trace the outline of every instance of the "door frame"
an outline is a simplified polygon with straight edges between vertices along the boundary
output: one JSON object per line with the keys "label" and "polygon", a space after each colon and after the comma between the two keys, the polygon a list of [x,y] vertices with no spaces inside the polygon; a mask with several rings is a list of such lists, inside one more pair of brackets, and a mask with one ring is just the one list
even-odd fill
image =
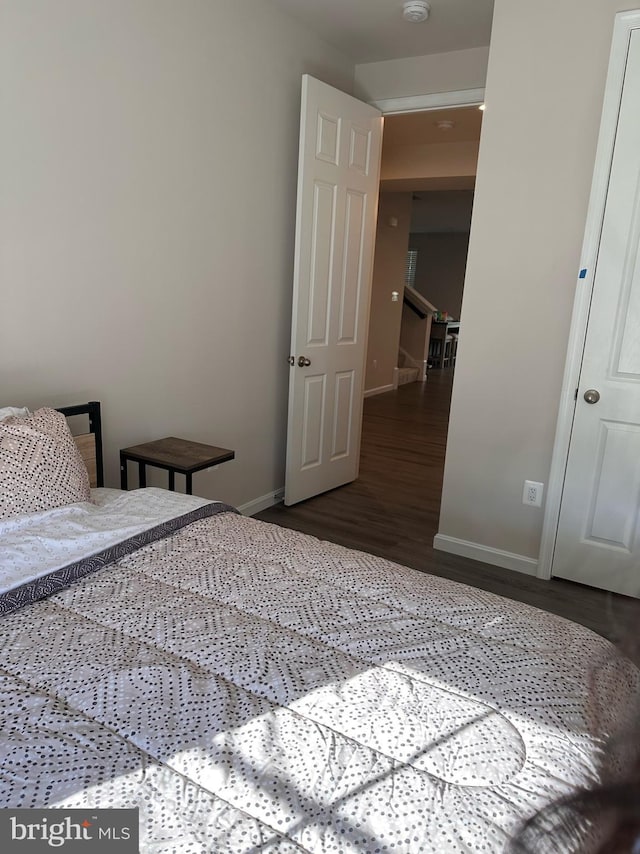
{"label": "door frame", "polygon": [[[485,88],[480,88],[469,89],[409,96],[402,96],[386,99],[367,101],[370,105],[380,110],[383,117],[418,112],[425,112],[475,106],[481,106],[484,102]],[[391,384],[375,388],[363,390],[363,397],[366,398],[383,392],[390,391],[397,386]],[[369,311],[371,307],[372,291],[369,300]],[[384,149],[384,127],[383,129],[382,145]],[[368,340],[366,358],[368,359]]]}
{"label": "door frame", "polygon": [[616,13],[595,162],[569,335],[567,351],[548,486],[537,572],[538,578],[551,579],[554,553],[559,522],[561,502],[576,404],[576,398],[586,337],[593,286],[616,134],[620,102],[631,30],[640,27],[640,10]]}
{"label": "door frame", "polygon": [[[409,113],[478,105],[484,103],[485,88],[479,88],[399,97],[377,100],[360,99],[381,111],[382,116]],[[274,504],[277,495],[284,496],[284,486],[274,493]],[[367,310],[367,326],[368,326],[371,301],[371,293]],[[360,441],[362,433],[362,423],[360,429]],[[384,128],[382,143],[384,145]],[[363,388],[363,401],[365,396]],[[368,349],[368,339],[366,345]]]}
{"label": "door frame", "polygon": [[412,96],[405,96],[371,101],[367,102],[381,111],[383,115],[388,115],[444,109],[467,106],[481,105],[484,101],[485,88],[480,88],[461,90]]}

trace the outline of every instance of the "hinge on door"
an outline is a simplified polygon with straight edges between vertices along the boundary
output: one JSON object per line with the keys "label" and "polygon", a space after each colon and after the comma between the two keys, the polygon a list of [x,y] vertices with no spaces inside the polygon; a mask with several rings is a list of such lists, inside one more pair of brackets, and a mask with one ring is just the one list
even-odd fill
{"label": "hinge on door", "polygon": [[290,366],[294,366],[295,364],[295,358],[292,354],[292,356],[288,357],[288,363]]}

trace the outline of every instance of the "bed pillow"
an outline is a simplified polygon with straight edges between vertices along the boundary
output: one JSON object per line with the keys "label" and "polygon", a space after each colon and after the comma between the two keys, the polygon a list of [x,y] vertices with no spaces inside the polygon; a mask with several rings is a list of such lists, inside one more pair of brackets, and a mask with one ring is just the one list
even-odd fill
{"label": "bed pillow", "polygon": [[11,416],[18,416],[23,417],[31,415],[31,413],[28,408],[24,407],[16,407],[9,406],[0,408],[0,422],[7,418]]}
{"label": "bed pillow", "polygon": [[41,408],[28,417],[11,416],[0,422],[0,519],[7,518],[20,514],[36,512],[91,499],[88,473],[69,429],[64,415],[50,408]]}

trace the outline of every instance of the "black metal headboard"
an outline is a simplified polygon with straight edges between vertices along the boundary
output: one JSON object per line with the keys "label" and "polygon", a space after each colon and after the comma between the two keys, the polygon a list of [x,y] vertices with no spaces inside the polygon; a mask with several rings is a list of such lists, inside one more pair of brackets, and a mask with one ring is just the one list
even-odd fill
{"label": "black metal headboard", "polygon": [[101,407],[99,401],[91,401],[83,404],[65,407],[57,407],[57,410],[67,417],[79,415],[87,415],[89,420],[89,432],[94,435],[95,445],[96,469],[96,482],[99,487],[104,486],[103,452],[102,443]]}

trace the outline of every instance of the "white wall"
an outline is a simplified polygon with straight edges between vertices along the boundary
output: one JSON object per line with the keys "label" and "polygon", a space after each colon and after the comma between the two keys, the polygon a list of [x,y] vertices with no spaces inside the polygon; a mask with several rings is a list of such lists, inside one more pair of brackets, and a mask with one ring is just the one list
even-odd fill
{"label": "white wall", "polygon": [[[436,191],[424,192],[418,191],[412,205],[411,234],[460,233],[469,234],[473,204],[473,189],[465,190]],[[475,184],[475,174],[473,178]]]}
{"label": "white wall", "polygon": [[117,448],[168,434],[234,448],[237,460],[194,477],[194,491],[242,505],[283,485],[300,79],[306,71],[350,92],[353,65],[302,27],[261,0],[239,3],[234,0],[5,0],[0,6],[0,172],[3,178],[0,199],[0,400],[3,404],[64,405],[94,398],[103,401],[108,483],[118,484]]}
{"label": "white wall", "polygon": [[483,88],[485,84],[489,50],[488,46],[464,50],[356,65],[355,74],[355,94],[364,100],[368,101],[479,88]]}
{"label": "white wall", "polygon": [[548,482],[572,304],[576,285],[615,12],[633,6],[620,0],[539,0],[496,0],[478,169],[449,432],[439,534],[536,560],[538,556],[543,510],[521,505],[524,479]]}
{"label": "white wall", "polygon": [[452,319],[460,319],[469,237],[468,233],[411,233],[409,239],[409,247],[418,251],[415,281],[415,289],[419,292],[440,311],[447,311]]}
{"label": "white wall", "polygon": [[411,193],[382,193],[379,200],[368,336],[367,356],[365,376],[365,391],[389,387],[393,382],[394,370],[397,366],[402,315],[402,298],[393,303],[391,295],[394,290],[403,295],[411,213]]}
{"label": "white wall", "polygon": [[[477,171],[478,142],[446,142],[434,144],[416,144],[398,145],[383,149],[383,155],[381,165],[381,181],[391,181],[401,179],[418,179],[415,183],[424,178],[455,178],[466,177],[472,181]],[[423,187],[425,182],[419,181]]]}

